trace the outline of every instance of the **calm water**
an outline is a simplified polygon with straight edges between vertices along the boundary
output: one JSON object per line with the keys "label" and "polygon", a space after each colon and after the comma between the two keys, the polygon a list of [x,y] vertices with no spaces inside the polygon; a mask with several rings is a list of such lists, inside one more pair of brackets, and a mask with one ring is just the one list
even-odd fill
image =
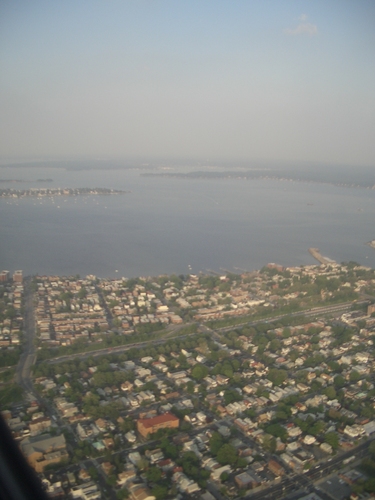
{"label": "calm water", "polygon": [[[164,273],[183,273],[225,269],[234,271],[259,269],[268,262],[275,262],[285,265],[296,265],[316,263],[307,251],[310,246],[318,247],[323,254],[339,262],[353,260],[375,268],[375,251],[363,243],[375,238],[375,192],[370,190],[340,188],[328,185],[258,180],[251,181],[231,180],[184,180],[169,178],[141,177],[139,171],[104,170],[68,171],[57,169],[0,168],[0,179],[24,179],[28,183],[1,183],[0,187],[26,188],[35,187],[105,187],[123,189],[131,192],[122,196],[60,197],[53,200],[27,198],[20,200],[0,199],[0,269],[23,269],[25,274],[95,274],[101,277],[156,275]],[[53,178],[53,183],[36,183],[40,178]]]}

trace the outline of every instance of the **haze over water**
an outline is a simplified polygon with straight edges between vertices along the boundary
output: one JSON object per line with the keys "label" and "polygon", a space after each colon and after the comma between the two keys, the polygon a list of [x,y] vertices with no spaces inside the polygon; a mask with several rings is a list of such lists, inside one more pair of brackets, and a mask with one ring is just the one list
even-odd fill
{"label": "haze over water", "polygon": [[[107,187],[132,191],[124,195],[45,199],[0,199],[0,268],[23,269],[25,273],[48,273],[108,276],[136,276],[226,269],[234,271],[258,269],[270,261],[291,265],[315,263],[307,248],[316,247],[335,261],[354,260],[375,267],[375,251],[364,243],[374,238],[374,191],[320,184],[236,179],[189,179],[139,176],[144,170],[111,169],[75,170],[37,167],[48,159],[125,159],[141,166],[143,159],[164,159],[169,166],[179,157],[206,165],[255,166],[277,163],[293,170],[296,179],[357,184],[358,168],[366,169],[363,185],[374,186],[375,142],[375,65],[374,0],[349,1],[207,1],[144,0],[72,1],[17,0],[0,3],[0,180],[23,179],[27,184],[0,182],[0,187],[27,188],[38,186],[35,180],[53,178],[53,183],[39,183],[39,187]],[[37,158],[33,169],[3,165]],[[347,167],[345,183],[334,168]],[[115,162],[95,160],[95,165],[113,166]]]}
{"label": "haze over water", "polygon": [[[94,274],[100,277],[128,277],[177,273],[196,273],[210,269],[221,272],[221,268],[235,272],[258,269],[269,262],[276,262],[288,266],[317,263],[308,252],[308,247],[319,247],[322,253],[338,262],[352,260],[375,268],[375,251],[364,243],[375,238],[374,226],[375,214],[375,192],[367,189],[345,188],[322,184],[266,180],[186,180],[162,177],[142,177],[139,170],[95,170],[71,171],[53,168],[2,168],[0,170],[0,179],[22,179],[34,182],[20,183],[2,183],[1,188],[60,187],[105,187],[132,191],[120,196],[89,196],[44,198],[0,199],[0,225],[1,229],[0,264],[1,269],[23,269],[25,274]],[[52,178],[54,182],[38,183],[34,180]]]}

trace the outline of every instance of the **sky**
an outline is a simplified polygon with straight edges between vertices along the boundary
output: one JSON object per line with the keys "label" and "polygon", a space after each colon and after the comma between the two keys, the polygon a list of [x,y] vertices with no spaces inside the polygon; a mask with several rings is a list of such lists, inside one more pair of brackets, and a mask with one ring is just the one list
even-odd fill
{"label": "sky", "polygon": [[354,165],[375,165],[375,4],[372,0],[55,0],[1,0],[0,5],[0,158],[88,157],[93,158],[184,158],[193,159],[297,162],[301,161]]}

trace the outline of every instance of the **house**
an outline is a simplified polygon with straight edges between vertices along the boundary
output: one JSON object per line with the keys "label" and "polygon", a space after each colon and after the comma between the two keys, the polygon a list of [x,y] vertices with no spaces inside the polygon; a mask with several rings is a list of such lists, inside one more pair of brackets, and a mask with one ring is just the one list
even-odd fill
{"label": "house", "polygon": [[356,424],[352,425],[354,426],[347,425],[344,430],[344,434],[345,434],[351,438],[355,439],[356,438],[364,434],[365,432],[364,427]]}
{"label": "house", "polygon": [[135,484],[129,487],[130,495],[131,499],[134,500],[156,500],[155,496],[152,495],[151,492],[147,486],[143,484]]}
{"label": "house", "polygon": [[90,476],[87,470],[85,469],[80,469],[78,476],[81,481],[88,481],[90,480]]}
{"label": "house", "polygon": [[315,443],[316,442],[316,438],[314,436],[310,435],[306,435],[303,440],[304,444],[309,445],[311,445]]}
{"label": "house", "polygon": [[221,475],[223,472],[227,472],[229,475],[232,471],[231,468],[229,465],[225,465],[216,469],[211,473],[211,477],[214,481],[218,481],[219,480]]}
{"label": "house", "polygon": [[260,483],[260,482],[256,480],[253,476],[247,472],[243,472],[243,473],[237,475],[234,479],[237,485],[240,489],[246,489],[253,488],[257,487]]}
{"label": "house", "polygon": [[113,438],[107,437],[109,438],[103,438],[103,442],[104,446],[108,449],[110,449],[114,448],[114,442]]}
{"label": "house", "polygon": [[72,498],[83,499],[88,499],[92,500],[101,498],[101,494],[99,488],[95,483],[90,481],[84,484],[77,486],[72,487],[70,491]]}
{"label": "house", "polygon": [[103,462],[101,465],[102,470],[103,470],[106,475],[110,475],[113,469],[113,465],[109,462]]}
{"label": "house", "polygon": [[302,434],[302,430],[297,426],[292,426],[288,428],[287,429],[287,430],[289,437],[293,438],[297,437]]}
{"label": "house", "polygon": [[270,471],[276,475],[278,477],[282,476],[285,472],[285,470],[276,460],[272,460],[272,458],[268,463],[268,467]]}
{"label": "house", "polygon": [[39,417],[41,418],[34,419],[30,422],[29,426],[31,436],[41,433],[46,430],[49,430],[51,426],[51,419],[48,417]]}
{"label": "house", "polygon": [[134,468],[130,468],[118,474],[117,479],[117,484],[118,486],[122,486],[128,482],[133,480],[137,477],[137,473],[135,469]]}
{"label": "house", "polygon": [[332,446],[327,443],[323,443],[319,445],[322,451],[328,454],[332,454],[333,450]]}
{"label": "house", "polygon": [[107,423],[104,419],[100,418],[98,418],[95,422],[95,424],[99,430],[101,432],[105,432],[107,427]]}

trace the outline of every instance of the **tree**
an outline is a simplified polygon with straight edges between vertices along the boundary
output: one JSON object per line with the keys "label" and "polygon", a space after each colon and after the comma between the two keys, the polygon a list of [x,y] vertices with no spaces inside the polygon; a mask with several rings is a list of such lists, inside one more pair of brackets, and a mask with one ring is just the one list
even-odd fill
{"label": "tree", "polygon": [[276,423],[277,424],[272,424],[268,426],[267,425],[266,432],[269,434],[275,437],[279,437],[280,438],[284,441],[286,441],[288,434],[285,428],[281,425]]}
{"label": "tree", "polygon": [[239,392],[234,389],[229,389],[224,392],[224,400],[226,405],[227,405],[233,402],[240,401],[243,399]]}
{"label": "tree", "polygon": [[147,469],[147,468],[149,464],[146,458],[141,458],[137,463],[136,465],[139,470],[143,470]]}
{"label": "tree", "polygon": [[167,438],[164,438],[161,443],[161,447],[164,453],[167,458],[176,459],[179,455],[179,451],[177,447],[177,446],[172,443],[169,442]]}
{"label": "tree", "polygon": [[197,363],[193,368],[191,372],[192,377],[196,379],[197,380],[201,380],[207,376],[208,374],[208,369],[205,365]]}
{"label": "tree", "polygon": [[332,386],[330,386],[326,388],[324,392],[327,397],[331,400],[336,399],[337,395],[335,388]]}
{"label": "tree", "polygon": [[220,478],[221,482],[226,482],[229,478],[229,473],[226,471],[225,471],[221,473]]}
{"label": "tree", "polygon": [[153,467],[148,468],[145,474],[148,481],[152,483],[154,483],[158,482],[161,478],[161,469],[155,466]]}
{"label": "tree", "polygon": [[372,441],[371,444],[370,444],[368,449],[370,453],[372,458],[375,459],[375,441]]}
{"label": "tree", "polygon": [[238,457],[236,465],[236,467],[241,468],[247,467],[248,465],[248,463],[245,458],[241,457]]}
{"label": "tree", "polygon": [[271,453],[275,453],[276,449],[276,441],[275,437],[274,437],[269,434],[265,434],[263,440],[263,447],[268,451]]}
{"label": "tree", "polygon": [[156,499],[157,500],[164,500],[166,497],[168,492],[168,488],[165,486],[159,485],[155,485],[152,490],[151,492],[152,494]]}
{"label": "tree", "polygon": [[334,379],[334,384],[336,388],[340,388],[344,387],[345,383],[345,380],[343,376],[339,375],[337,375]]}
{"label": "tree", "polygon": [[331,360],[333,361],[329,361],[327,364],[331,371],[338,373],[341,373],[342,371],[342,367],[337,361]]}
{"label": "tree", "polygon": [[287,371],[283,369],[270,369],[268,374],[267,377],[275,386],[279,386],[286,380],[287,376]]}
{"label": "tree", "polygon": [[276,339],[271,340],[269,348],[273,353],[278,352],[281,347],[281,343],[279,339],[275,338]]}
{"label": "tree", "polygon": [[129,496],[129,491],[125,487],[121,489],[116,493],[116,495],[117,499],[120,500],[127,499]]}
{"label": "tree", "polygon": [[339,438],[336,432],[328,432],[325,436],[325,442],[331,445],[333,449],[337,449],[339,445]]}
{"label": "tree", "polygon": [[107,479],[107,484],[112,487],[114,487],[116,485],[117,481],[116,476],[114,475],[110,475]]}
{"label": "tree", "polygon": [[95,481],[97,481],[99,477],[99,476],[98,472],[96,468],[92,466],[88,470],[88,472],[91,478]]}
{"label": "tree", "polygon": [[189,381],[186,385],[186,392],[191,395],[194,394],[195,387],[196,387],[193,381]]}
{"label": "tree", "polygon": [[213,455],[216,455],[223,444],[223,437],[218,432],[214,432],[209,440],[210,450]]}
{"label": "tree", "polygon": [[81,288],[78,293],[77,296],[78,298],[82,299],[86,297],[87,295],[87,291],[85,287],[81,287]]}
{"label": "tree", "polygon": [[309,432],[310,434],[314,436],[318,436],[322,432],[325,427],[325,425],[323,421],[318,421],[314,423],[312,427],[310,427]]}
{"label": "tree", "polygon": [[237,458],[237,452],[235,447],[229,444],[224,444],[219,450],[217,454],[217,460],[221,465],[225,465],[228,464],[232,465],[236,462]]}
{"label": "tree", "polygon": [[356,383],[357,382],[361,379],[361,375],[355,370],[352,370],[350,374],[350,382]]}

